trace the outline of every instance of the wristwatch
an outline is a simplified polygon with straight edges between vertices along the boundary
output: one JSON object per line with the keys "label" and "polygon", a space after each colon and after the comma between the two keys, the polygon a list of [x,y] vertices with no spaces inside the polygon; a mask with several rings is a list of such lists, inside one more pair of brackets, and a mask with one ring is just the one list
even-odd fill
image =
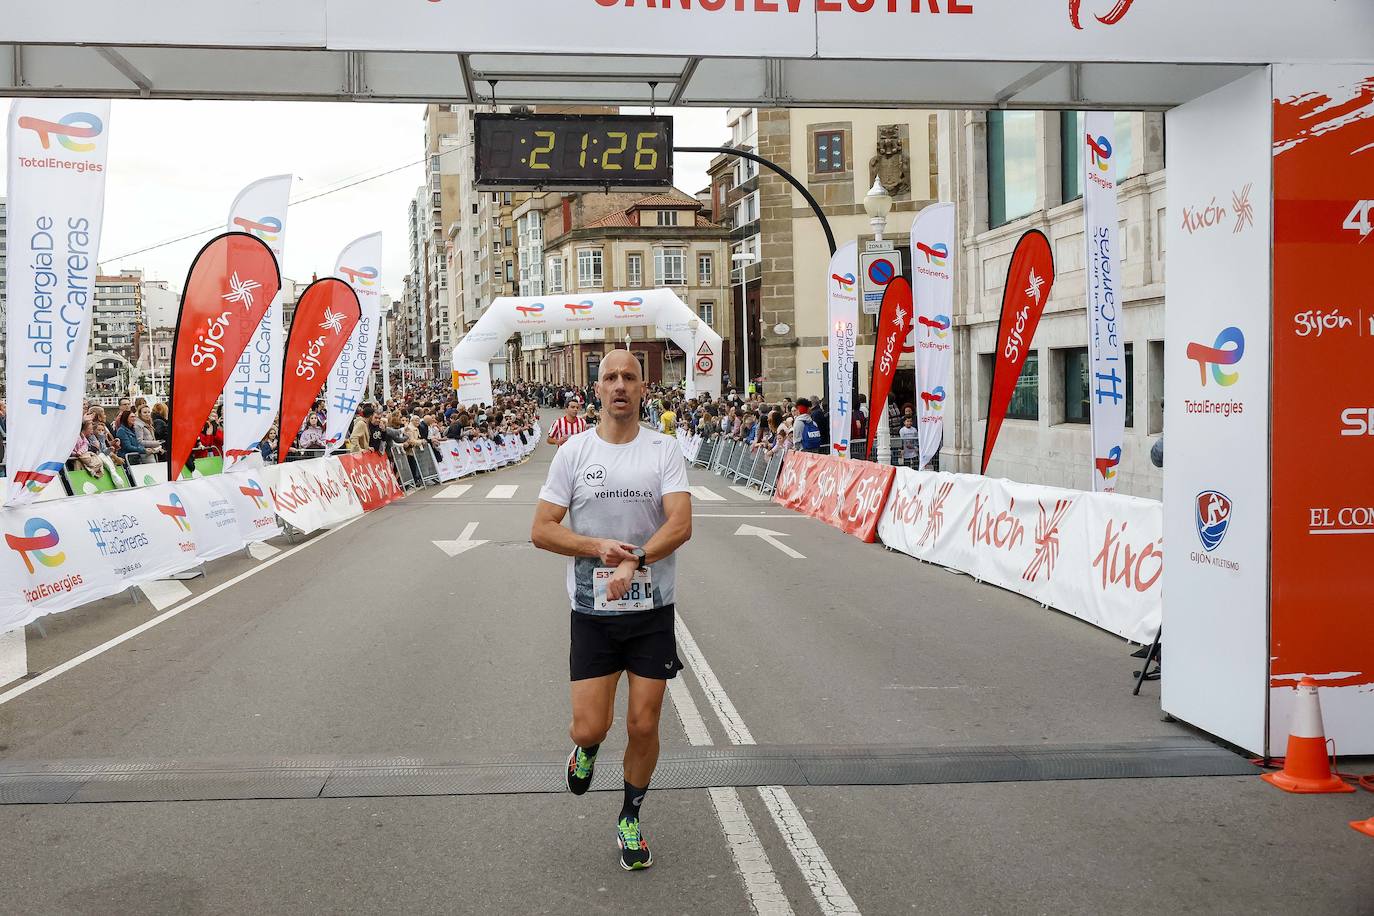
{"label": "wristwatch", "polygon": [[636,548],[631,552],[633,557],[635,557],[638,563],[638,569],[644,569],[646,565],[646,551],[642,548]]}

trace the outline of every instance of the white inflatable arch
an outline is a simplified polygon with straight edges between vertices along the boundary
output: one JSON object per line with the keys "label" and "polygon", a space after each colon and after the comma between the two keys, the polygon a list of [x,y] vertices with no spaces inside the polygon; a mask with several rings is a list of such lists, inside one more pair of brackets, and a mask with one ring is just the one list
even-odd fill
{"label": "white inflatable arch", "polygon": [[[564,294],[496,299],[453,352],[453,383],[462,404],[493,403],[491,361],[503,355],[506,342],[514,333],[579,329],[613,329],[652,325],[657,336],[668,338],[687,354],[686,390],[689,397],[704,392],[718,398],[721,393],[721,358],[722,338],[670,289],[660,289],[590,294]],[[607,339],[615,341],[621,336],[612,333]]]}

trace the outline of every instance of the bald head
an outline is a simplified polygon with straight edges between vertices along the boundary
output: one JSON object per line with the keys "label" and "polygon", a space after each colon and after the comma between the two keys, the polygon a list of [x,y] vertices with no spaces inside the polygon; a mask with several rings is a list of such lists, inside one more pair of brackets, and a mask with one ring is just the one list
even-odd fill
{"label": "bald head", "polygon": [[599,368],[599,381],[604,381],[609,373],[615,373],[628,371],[639,377],[639,363],[630,351],[616,349],[604,357]]}
{"label": "bald head", "polygon": [[603,405],[605,416],[615,421],[633,423],[638,421],[644,386],[639,363],[629,350],[614,350],[603,358],[600,364],[597,390]]}

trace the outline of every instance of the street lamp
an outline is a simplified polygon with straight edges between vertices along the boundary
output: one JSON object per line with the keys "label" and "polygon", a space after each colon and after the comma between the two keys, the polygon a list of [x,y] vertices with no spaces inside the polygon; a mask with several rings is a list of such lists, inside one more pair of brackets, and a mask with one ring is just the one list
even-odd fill
{"label": "street lamp", "polygon": [[864,206],[875,234],[875,240],[879,242],[883,241],[883,233],[886,228],[889,215],[893,206],[893,199],[878,178],[864,199]]}
{"label": "street lamp", "polygon": [[732,256],[732,261],[738,266],[740,274],[741,304],[742,315],[743,357],[742,362],[744,390],[744,396],[746,400],[751,392],[751,382],[749,368],[749,324],[750,318],[747,303],[747,270],[748,266],[759,261],[759,256],[749,251],[743,251]]}

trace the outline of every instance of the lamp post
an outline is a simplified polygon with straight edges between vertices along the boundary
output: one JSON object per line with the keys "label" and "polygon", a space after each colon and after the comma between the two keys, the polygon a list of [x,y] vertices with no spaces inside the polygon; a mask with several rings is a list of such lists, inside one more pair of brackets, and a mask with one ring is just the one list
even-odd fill
{"label": "lamp post", "polygon": [[758,255],[751,252],[745,251],[732,256],[732,262],[737,265],[740,273],[741,307],[742,315],[741,325],[742,329],[742,372],[744,388],[744,397],[747,402],[752,386],[749,367],[750,317],[747,301],[747,269],[749,265],[756,263],[759,259]]}
{"label": "lamp post", "polygon": [[[875,179],[875,183],[864,199],[864,206],[869,218],[877,242],[882,242],[884,233],[893,204],[892,197],[883,186],[880,179]],[[873,413],[870,419],[870,436],[874,460],[880,463],[887,464],[891,462],[891,436],[887,413],[887,399],[880,405],[869,405]],[[880,329],[881,313],[875,318],[875,328]]]}

